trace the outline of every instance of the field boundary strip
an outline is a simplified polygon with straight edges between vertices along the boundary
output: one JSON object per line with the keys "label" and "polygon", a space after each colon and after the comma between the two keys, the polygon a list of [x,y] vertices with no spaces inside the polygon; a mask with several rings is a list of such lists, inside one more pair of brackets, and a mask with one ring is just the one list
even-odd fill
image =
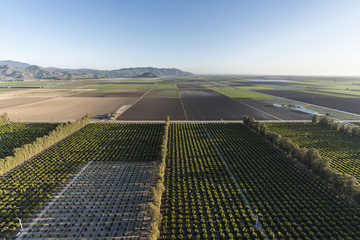
{"label": "field boundary strip", "polygon": [[61,197],[64,193],[79,177],[100,154],[110,143],[114,136],[110,136],[110,138],[107,142],[98,152],[85,166],[81,168],[79,172],[75,174],[72,178],[61,190],[58,194],[54,194],[54,196],[52,199],[46,206],[37,216],[31,223],[27,228],[24,228],[20,235],[14,239],[22,239],[34,225],[38,222],[40,218],[39,216],[44,215],[54,203],[55,201]]}
{"label": "field boundary strip", "polygon": [[188,121],[187,113],[186,112],[182,99],[181,94],[178,88],[177,84],[175,84],[176,89],[178,92],[180,100],[181,105],[185,116],[185,120]]}
{"label": "field boundary strip", "polygon": [[222,161],[226,168],[231,178],[240,192],[245,202],[248,206],[251,211],[254,218],[257,219],[258,227],[263,233],[266,239],[270,239],[262,225],[260,221],[261,220],[258,220],[256,216],[257,216],[250,203],[245,194],[240,186],[240,185],[235,178],[224,158],[219,150],[210,133],[204,124],[202,124],[202,125],[215,149],[218,155]]}

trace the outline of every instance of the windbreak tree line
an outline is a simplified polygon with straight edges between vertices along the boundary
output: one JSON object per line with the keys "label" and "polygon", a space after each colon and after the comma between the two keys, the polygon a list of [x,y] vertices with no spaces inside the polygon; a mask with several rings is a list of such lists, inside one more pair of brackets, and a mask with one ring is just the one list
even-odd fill
{"label": "windbreak tree line", "polygon": [[168,148],[168,138],[170,123],[170,119],[168,115],[165,124],[164,129],[164,133],[162,138],[160,158],[157,164],[157,178],[155,186],[151,188],[152,202],[147,204],[147,210],[150,216],[150,222],[148,239],[154,239],[154,240],[158,239],[160,232],[159,230],[162,218],[162,215],[160,209],[161,205],[161,201],[162,195],[165,189],[164,182],[164,178]]}
{"label": "windbreak tree line", "polygon": [[54,130],[60,123],[33,123],[17,122],[13,122],[8,124],[0,126],[0,159],[13,155],[14,149],[33,142],[38,138],[43,136]]}
{"label": "windbreak tree line", "polygon": [[32,157],[38,154],[44,150],[48,148],[62,139],[77,131],[89,123],[89,115],[86,115],[79,119],[74,122],[70,122],[63,124],[58,125],[55,130],[52,131],[47,135],[36,139],[34,142],[25,144],[20,147],[13,149],[13,156],[8,156],[0,160],[0,175],[5,173],[10,170]]}
{"label": "windbreak tree line", "polygon": [[[357,179],[353,176],[339,172],[338,170],[330,166],[330,159],[322,158],[317,149],[313,148],[309,149],[302,147],[295,143],[293,143],[291,139],[285,138],[278,134],[268,129],[267,125],[264,123],[257,122],[254,117],[244,116],[243,123],[273,144],[280,148],[287,154],[299,161],[317,175],[323,180],[330,184],[338,191],[344,194],[355,201],[360,205],[360,187]],[[304,139],[308,136],[304,134]]]}
{"label": "windbreak tree line", "polygon": [[320,117],[316,115],[315,114],[312,120],[313,123],[317,123],[322,126],[335,131],[357,138],[357,139],[360,138],[360,127],[352,124],[347,125],[343,124],[340,122],[330,118],[326,116]]}
{"label": "windbreak tree line", "polygon": [[7,114],[8,113],[4,113],[0,115],[0,126],[6,124],[10,122],[10,120]]}

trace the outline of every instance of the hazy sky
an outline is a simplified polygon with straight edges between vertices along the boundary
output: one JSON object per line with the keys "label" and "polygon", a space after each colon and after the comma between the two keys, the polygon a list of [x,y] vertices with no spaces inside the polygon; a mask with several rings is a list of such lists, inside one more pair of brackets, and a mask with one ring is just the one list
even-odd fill
{"label": "hazy sky", "polygon": [[59,1],[45,0],[0,0],[0,60],[17,60],[46,67],[116,69],[126,67],[146,66],[161,67],[174,67],[200,74],[267,74],[360,75],[360,0],[348,0],[217,0],[127,0],[63,0]]}

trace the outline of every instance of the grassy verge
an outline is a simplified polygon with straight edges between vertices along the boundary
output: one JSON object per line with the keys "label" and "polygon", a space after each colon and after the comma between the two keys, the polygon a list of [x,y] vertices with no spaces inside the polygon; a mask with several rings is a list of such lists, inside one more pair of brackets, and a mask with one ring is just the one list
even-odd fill
{"label": "grassy verge", "polygon": [[90,86],[85,88],[96,89],[117,89],[115,88],[124,89],[176,89],[175,85],[169,84],[103,84],[105,85]]}
{"label": "grassy verge", "polygon": [[162,216],[160,210],[161,200],[162,194],[165,189],[164,182],[164,178],[166,163],[167,150],[168,142],[168,135],[170,123],[170,119],[168,116],[165,125],[164,133],[161,148],[161,157],[160,161],[158,165],[158,178],[155,186],[151,189],[151,193],[153,198],[153,202],[147,204],[147,209],[151,219],[150,222],[150,227],[149,232],[148,239],[154,240],[158,239],[160,233],[159,228],[161,224]]}

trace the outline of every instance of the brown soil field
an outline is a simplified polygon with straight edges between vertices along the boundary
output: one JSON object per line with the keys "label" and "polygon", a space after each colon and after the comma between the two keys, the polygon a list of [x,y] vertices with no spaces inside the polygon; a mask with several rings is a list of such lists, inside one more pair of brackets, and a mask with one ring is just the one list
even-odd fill
{"label": "brown soil field", "polygon": [[144,97],[149,98],[179,98],[177,90],[173,89],[172,90],[164,89],[153,89]]}
{"label": "brown soil field", "polygon": [[285,98],[298,101],[321,106],[334,109],[348,112],[358,114],[360,114],[360,108],[357,106],[360,106],[360,98],[342,98],[317,94],[302,92],[287,90],[260,90],[256,91],[259,92],[271,95]]}
{"label": "brown soil field", "polygon": [[189,121],[190,120],[242,120],[244,115],[254,116],[257,120],[276,120],[276,118],[271,116],[268,114],[245,105],[240,102],[208,89],[188,90],[180,90],[180,95]]}
{"label": "brown soil field", "polygon": [[189,83],[191,84],[182,83],[181,84],[177,84],[178,89],[185,89],[183,90],[188,89],[206,89],[206,88],[199,84],[195,84],[195,83],[193,84]]}
{"label": "brown soil field", "polygon": [[165,120],[168,115],[171,120],[185,120],[185,116],[182,107],[181,102],[179,98],[147,98],[145,97],[139,101],[117,118],[117,120]]}
{"label": "brown soil field", "polygon": [[101,119],[109,113],[114,112],[122,106],[125,105],[131,104],[136,101],[137,98],[100,98],[78,97],[65,97],[63,98],[55,98],[42,101],[32,102],[25,104],[9,107],[1,107],[0,112],[6,112],[12,121],[45,121],[68,120],[74,120],[88,113],[92,118]]}
{"label": "brown soil field", "polygon": [[81,93],[73,96],[74,97],[95,97],[99,98],[106,97],[118,97],[133,98],[137,98],[141,97],[145,92],[146,94],[147,89],[135,89],[137,90],[122,89],[122,91],[108,91],[104,92],[100,91],[94,91]]}
{"label": "brown soil field", "polygon": [[272,105],[261,102],[253,99],[245,98],[238,98],[236,100],[244,104],[246,104],[260,110],[268,113],[282,120],[310,120],[312,119],[312,115],[303,113],[298,111],[292,111],[281,108],[276,107]]}
{"label": "brown soil field", "polygon": [[10,97],[6,98],[0,98],[0,112],[5,112],[2,110],[11,107],[18,106],[26,104],[38,102],[43,101],[50,99],[51,98],[45,97]]}

